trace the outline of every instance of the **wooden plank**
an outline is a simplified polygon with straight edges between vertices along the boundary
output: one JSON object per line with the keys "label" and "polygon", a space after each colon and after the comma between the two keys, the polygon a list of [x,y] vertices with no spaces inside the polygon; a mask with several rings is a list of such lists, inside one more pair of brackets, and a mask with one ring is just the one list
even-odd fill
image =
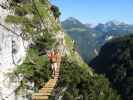
{"label": "wooden plank", "polygon": [[43,88],[48,87],[55,87],[56,83],[51,83],[53,84],[48,84],[43,87]]}
{"label": "wooden plank", "polygon": [[41,96],[39,95],[44,96],[48,96],[52,94],[50,93],[34,93],[33,96]]}
{"label": "wooden plank", "polygon": [[49,82],[46,84],[54,84],[58,82],[56,81],[52,81],[54,82]]}
{"label": "wooden plank", "polygon": [[39,93],[52,93],[52,90],[39,90]]}
{"label": "wooden plank", "polygon": [[55,87],[50,88],[52,87],[48,88],[50,87],[43,87],[45,88],[41,88],[41,90],[46,90],[44,89],[48,90],[47,89],[51,90]]}
{"label": "wooden plank", "polygon": [[44,86],[52,86],[56,85],[57,82],[51,82],[49,83],[48,83]]}
{"label": "wooden plank", "polygon": [[45,84],[54,83],[55,83],[59,80],[53,79],[55,80],[49,81]]}
{"label": "wooden plank", "polygon": [[32,96],[32,100],[48,100],[49,96]]}
{"label": "wooden plank", "polygon": [[48,85],[46,86],[42,87],[44,88],[52,88],[56,86],[54,85]]}

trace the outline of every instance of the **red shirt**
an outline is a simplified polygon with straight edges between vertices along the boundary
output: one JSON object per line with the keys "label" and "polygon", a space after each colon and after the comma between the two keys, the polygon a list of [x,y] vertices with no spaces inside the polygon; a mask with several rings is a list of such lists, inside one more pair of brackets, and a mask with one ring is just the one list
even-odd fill
{"label": "red shirt", "polygon": [[56,62],[57,60],[57,58],[55,52],[52,52],[48,53],[48,58],[50,62]]}
{"label": "red shirt", "polygon": [[51,61],[52,57],[52,53],[50,52],[47,54],[49,61]]}

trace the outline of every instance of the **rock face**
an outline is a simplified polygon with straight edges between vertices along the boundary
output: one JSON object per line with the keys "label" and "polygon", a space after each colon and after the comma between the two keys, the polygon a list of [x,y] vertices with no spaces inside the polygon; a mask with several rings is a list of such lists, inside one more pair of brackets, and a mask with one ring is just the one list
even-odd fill
{"label": "rock face", "polygon": [[[10,71],[12,71],[16,64],[21,64],[26,53],[25,51],[27,47],[28,42],[22,40],[22,38],[18,36],[7,30],[4,26],[7,26],[5,27],[9,28],[14,31],[19,34],[20,32],[17,27],[15,27],[12,25],[7,25],[4,21],[6,16],[10,13],[9,11],[5,9],[0,6],[0,25],[1,23],[0,28],[0,100],[4,99],[5,98],[5,99],[6,100],[14,100],[14,96],[10,94],[15,94],[11,92],[18,86],[18,83],[17,82],[13,83],[10,83],[8,78],[5,74]],[[2,5],[7,1],[2,0],[0,0],[0,4]],[[5,97],[9,97],[10,98],[7,98]]]}
{"label": "rock face", "polygon": [[[21,37],[17,36],[13,33],[9,31],[4,27],[2,26],[3,25],[7,27],[8,28],[9,28],[15,32],[18,33],[19,36],[20,32],[17,27],[5,24],[4,19],[5,21],[5,18],[10,12],[6,10],[1,7],[0,8],[0,22],[2,25],[1,25],[0,26],[0,66],[3,70],[4,69],[10,68],[14,66],[14,64],[18,64],[21,63],[22,59],[25,54],[26,42],[21,39]],[[1,3],[2,0],[0,2]]]}

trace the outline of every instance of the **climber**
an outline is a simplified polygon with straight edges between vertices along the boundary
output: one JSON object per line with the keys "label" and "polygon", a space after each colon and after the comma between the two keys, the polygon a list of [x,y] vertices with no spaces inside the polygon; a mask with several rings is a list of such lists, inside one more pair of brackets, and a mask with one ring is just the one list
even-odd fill
{"label": "climber", "polygon": [[57,62],[57,67],[60,67],[61,57],[61,55],[58,49],[55,49],[55,51]]}
{"label": "climber", "polygon": [[48,53],[48,57],[51,64],[52,70],[52,77],[54,78],[57,67],[57,53],[56,55],[55,51],[52,51]]}

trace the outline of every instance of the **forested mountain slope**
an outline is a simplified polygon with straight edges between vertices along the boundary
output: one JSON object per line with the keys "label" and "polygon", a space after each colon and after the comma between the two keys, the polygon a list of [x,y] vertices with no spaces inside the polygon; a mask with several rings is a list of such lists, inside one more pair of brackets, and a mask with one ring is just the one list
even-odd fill
{"label": "forested mountain slope", "polygon": [[94,59],[90,63],[93,67],[98,73],[102,73],[106,75],[109,79],[115,88],[119,90],[119,93],[121,93],[124,100],[132,100],[133,98],[133,90],[132,92],[133,86],[133,36],[131,35],[129,36],[127,36],[119,38],[114,39],[108,42],[102,47],[98,56]]}

